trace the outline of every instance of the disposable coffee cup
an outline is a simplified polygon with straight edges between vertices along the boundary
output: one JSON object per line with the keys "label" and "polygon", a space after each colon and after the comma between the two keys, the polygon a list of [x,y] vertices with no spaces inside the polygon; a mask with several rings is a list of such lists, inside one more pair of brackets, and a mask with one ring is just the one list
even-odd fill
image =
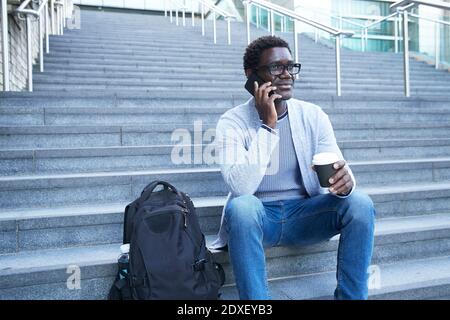
{"label": "disposable coffee cup", "polygon": [[312,163],[314,165],[321,187],[327,188],[331,186],[329,179],[338,171],[333,167],[334,163],[338,162],[339,160],[338,156],[334,153],[330,153],[324,152],[326,153],[319,153],[314,155]]}

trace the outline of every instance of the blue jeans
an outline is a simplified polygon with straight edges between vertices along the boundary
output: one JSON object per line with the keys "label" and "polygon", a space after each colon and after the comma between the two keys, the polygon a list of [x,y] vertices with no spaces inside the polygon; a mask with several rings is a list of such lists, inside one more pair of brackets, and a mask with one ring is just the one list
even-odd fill
{"label": "blue jeans", "polygon": [[368,299],[368,274],[367,270],[370,265],[373,247],[375,209],[372,201],[369,196],[355,189],[348,198],[339,198],[331,194],[321,194],[310,198],[291,200],[284,200],[269,202],[263,202],[253,195],[240,196],[233,199],[227,204],[225,211],[226,228],[229,234],[228,247],[231,262],[240,299],[270,299],[266,271],[264,247],[298,245],[307,245],[327,240],[340,233],[337,264],[337,285],[334,295],[335,299]]}

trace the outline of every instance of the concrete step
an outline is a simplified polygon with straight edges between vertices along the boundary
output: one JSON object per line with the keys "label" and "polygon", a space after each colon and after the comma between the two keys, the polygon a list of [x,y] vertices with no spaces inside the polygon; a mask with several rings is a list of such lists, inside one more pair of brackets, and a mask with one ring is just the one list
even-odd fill
{"label": "concrete step", "polygon": [[396,159],[404,159],[409,156],[413,158],[445,157],[449,155],[450,149],[448,144],[450,141],[446,139],[397,139],[387,140],[380,140],[340,141],[338,144],[343,154],[345,159],[357,161],[385,160]]}
{"label": "concrete step", "polygon": [[[150,146],[94,147],[67,148],[59,149],[24,149],[20,150],[8,149],[0,150],[0,176],[45,174],[83,172],[103,172],[137,170],[147,170],[161,168],[206,168],[215,164],[209,164],[206,157],[211,153],[210,141],[199,144],[190,144],[196,142],[201,135],[191,131],[189,140],[171,140],[167,145],[163,144]],[[450,155],[450,139],[444,139],[416,140],[410,139],[408,140],[391,140],[343,141],[338,143],[345,158],[348,162],[369,161],[385,161],[394,162],[393,160],[409,159],[413,161],[433,161],[438,157],[443,160]],[[184,162],[178,161],[179,156],[183,156]]]}
{"label": "concrete step", "polygon": [[[242,58],[237,55],[234,59],[226,60],[218,60],[213,58],[207,59],[198,58],[188,63],[180,58],[172,58],[158,59],[158,61],[153,61],[149,55],[140,57],[114,56],[102,58],[103,57],[95,55],[87,57],[75,57],[69,56],[65,57],[45,56],[44,65],[47,63],[57,65],[61,68],[73,65],[78,66],[95,65],[103,67],[112,66],[127,66],[130,70],[137,67],[135,65],[144,66],[159,66],[166,69],[168,64],[178,72],[179,68],[196,67],[214,71],[223,68],[234,70],[242,70]],[[353,75],[368,74],[372,74],[381,78],[385,75],[390,73],[402,75],[402,64],[393,65],[388,69],[380,68],[376,70],[371,70],[364,64],[350,64],[350,61],[346,66],[345,62],[342,66],[342,71],[344,75],[348,74]],[[335,69],[332,59],[328,63],[317,61],[303,66],[303,72],[307,70],[319,74],[322,72],[332,75]],[[425,66],[421,67],[419,63],[417,67],[413,64],[412,72],[415,76],[420,75],[424,76],[428,75],[432,76],[436,75],[436,71],[429,66]]]}
{"label": "concrete step", "polygon": [[[72,85],[57,84],[51,85],[35,84],[34,87],[37,91],[46,91],[57,90],[63,92],[82,91],[88,94],[92,93],[95,94],[99,91],[109,91],[113,93],[124,91],[140,91],[144,93],[152,93],[156,91],[163,96],[166,93],[173,92],[175,88],[180,94],[187,95],[191,94],[202,95],[209,91],[213,91],[217,94],[227,95],[231,95],[237,92],[239,94],[248,94],[243,87],[236,88],[222,87],[218,89],[213,88],[199,87],[193,85],[188,87],[178,88],[159,86],[152,87],[150,88],[144,85],[134,85],[130,86],[102,84],[100,85],[82,85],[84,84]],[[348,84],[341,86],[346,95],[362,94],[366,91],[370,90],[371,94],[376,95],[386,94],[402,96],[404,93],[401,86],[394,87],[392,86],[386,86],[382,88],[378,85],[368,85],[360,86]],[[411,95],[414,97],[421,97],[439,95],[446,97],[450,97],[450,92],[443,91],[441,88],[435,87],[428,88],[426,87],[411,87]],[[304,91],[311,91],[317,94],[324,94],[331,95],[336,92],[332,85],[314,85],[308,84],[294,90],[294,94],[298,96]]]}
{"label": "concrete step", "polygon": [[[117,59],[112,58],[108,60],[99,59],[96,63],[89,63],[89,59],[85,59],[82,63],[77,63],[77,59],[73,59],[70,57],[62,59],[58,57],[51,58],[50,56],[46,56],[44,63],[44,70],[69,70],[73,69],[78,70],[96,70],[105,68],[109,69],[116,68],[121,68],[121,70],[131,70],[131,68],[139,69],[144,67],[148,69],[153,67],[153,70],[160,71],[163,67],[165,71],[173,69],[167,68],[167,62],[157,60],[152,64],[146,63],[149,59],[147,54],[147,59],[142,59],[134,64],[122,64],[114,63]],[[243,74],[242,59],[242,53],[231,61],[219,61],[221,66],[225,66],[228,68],[220,68],[217,60],[210,61],[203,59],[191,59],[189,64],[180,58],[170,62],[170,67],[176,68],[177,72],[188,70],[192,70],[198,72],[213,70],[222,70],[219,74],[226,74],[231,72]],[[367,76],[373,73],[379,77],[388,79],[393,78],[403,78],[402,71],[394,72],[386,72],[391,69],[383,68],[375,70],[369,70],[366,65],[361,63],[353,65],[349,63],[342,64],[342,76],[350,75]],[[331,59],[321,63],[329,65],[325,67],[320,65],[316,60],[306,61],[302,61],[302,68],[301,75],[311,73],[319,75],[323,74],[331,77],[335,71]],[[421,67],[422,63],[411,62],[411,74],[412,80],[424,72],[431,77],[436,77],[448,79],[449,73],[442,70],[436,70],[429,66]],[[39,68],[35,65],[35,72]],[[209,74],[209,78],[216,75]],[[126,57],[121,60],[128,60]]]}
{"label": "concrete step", "polygon": [[[200,93],[185,92],[182,98],[177,92],[146,92],[133,90],[116,92],[103,90],[61,91],[48,90],[50,91],[18,92],[0,92],[0,107],[17,108],[69,108],[85,107],[87,109],[101,107],[105,108],[118,107],[134,107],[157,108],[161,112],[166,108],[196,108],[200,107],[209,109],[216,108],[230,108],[248,100],[250,96],[247,92],[236,92],[230,95],[226,95],[209,91]],[[428,109],[439,110],[447,112],[450,98],[443,96],[425,96],[405,98],[404,96],[385,93],[381,95],[362,94],[348,95],[337,97],[333,93],[325,94],[310,92],[302,92],[295,98],[317,104],[323,108],[333,108],[342,110],[349,113],[355,109],[372,109],[383,108],[387,110],[402,108],[408,112],[424,111]]]}
{"label": "concrete step", "polygon": [[[14,254],[1,255],[0,284],[1,298],[9,299],[105,299],[114,278],[117,266],[116,261],[119,251],[119,244],[114,244],[58,249],[50,249],[31,251],[25,251]],[[427,219],[414,217],[402,220],[379,221],[377,225],[373,262],[380,269],[381,293],[386,293],[389,281],[397,280],[396,284],[407,278],[416,280],[416,285],[427,279],[440,280],[440,285],[448,277],[450,269],[448,231],[449,226],[444,227],[438,223],[443,217],[431,216]],[[293,248],[285,247],[277,247],[266,249],[268,272],[271,286],[283,277],[300,277],[304,278],[311,277],[316,279],[325,273],[328,281],[325,287],[318,284],[312,286],[307,290],[300,290],[304,298],[321,298],[334,292],[329,288],[336,283],[329,276],[335,271],[338,236],[329,241],[310,246]],[[226,252],[214,252],[215,260],[222,263],[226,272],[228,286],[223,288],[224,298],[232,298],[234,290],[232,285],[234,281]],[[81,290],[68,290],[67,283],[68,278],[76,266],[81,273]],[[395,265],[402,265],[402,277],[391,277],[393,273],[386,264],[393,265],[392,257],[396,257]],[[412,260],[420,258],[422,268],[418,268],[417,263]],[[283,290],[295,288],[284,284]],[[430,251],[430,248],[439,248],[440,252]],[[434,258],[436,253],[444,255],[444,257]],[[328,293],[318,294],[317,290]],[[447,285],[445,295],[450,290]],[[436,290],[432,294],[437,295]]]}
{"label": "concrete step", "polygon": [[[7,126],[75,125],[132,125],[159,124],[161,128],[156,127],[158,131],[172,131],[181,127],[177,123],[189,124],[193,125],[195,121],[202,121],[202,125],[215,127],[221,115],[227,111],[231,102],[210,101],[210,105],[206,114],[204,107],[188,107],[167,105],[156,112],[153,105],[137,107],[115,107],[115,102],[111,102],[108,107],[41,107],[35,106],[31,107],[14,107],[8,106],[0,107],[0,125]],[[422,122],[431,125],[447,123],[450,121],[450,109],[432,108],[423,109],[413,108],[392,107],[387,115],[384,107],[342,109],[332,107],[330,101],[320,100],[316,101],[309,101],[321,106],[322,110],[328,115],[332,124],[338,126],[345,123],[366,124],[375,124],[379,123],[390,124]],[[169,120],[173,123],[169,126],[161,124]],[[225,108],[220,105],[227,105]],[[199,101],[199,105],[203,102]]]}
{"label": "concrete step", "polygon": [[[35,68],[35,72],[33,76],[34,81],[38,82],[42,80],[51,79],[58,79],[61,81],[72,79],[83,79],[87,78],[96,81],[106,79],[123,79],[140,81],[146,79],[172,81],[190,81],[205,80],[207,74],[209,79],[211,79],[207,70],[201,70],[195,68],[187,67],[180,70],[166,70],[162,72],[160,67],[149,67],[144,70],[135,68],[131,71],[124,67],[114,68],[109,69],[103,68],[91,69],[93,68],[65,68],[62,70],[57,67],[50,69],[46,63],[45,73],[38,72],[38,67]],[[393,74],[377,79],[368,74],[360,76],[356,78],[351,74],[344,73],[342,76],[343,81],[350,83],[364,81],[370,83],[374,83],[382,81],[390,81],[396,84],[403,83],[402,75]],[[295,83],[324,81],[325,82],[334,82],[336,77],[331,74],[318,74],[309,70],[307,70],[301,73],[301,78]],[[240,82],[241,84],[244,79],[244,74],[239,70],[223,70],[223,72],[214,75],[214,81],[223,81]],[[439,75],[435,75],[428,78],[428,84],[433,79],[438,83],[447,83],[448,80]],[[414,75],[410,79],[416,84],[423,84],[425,81],[422,76]]]}
{"label": "concrete step", "polygon": [[[129,39],[126,43],[120,42],[115,39],[102,40],[85,42],[80,37],[79,41],[66,42],[62,42],[56,39],[52,43],[52,50],[45,56],[58,56],[93,55],[98,54],[131,56],[132,57],[142,55],[160,55],[164,52],[166,57],[202,57],[211,58],[211,50],[208,51],[208,44],[204,41],[194,44],[185,41],[186,39],[181,38],[176,41],[167,44],[159,43],[157,38],[154,35],[152,39],[153,46],[146,43]],[[357,62],[378,62],[384,64],[382,66],[401,63],[403,58],[400,54],[394,57],[381,55],[375,56],[369,56],[355,52],[343,51],[341,57],[341,62],[345,63],[350,62],[352,58]],[[302,48],[301,61],[327,61],[334,58],[334,51],[323,51],[316,45],[311,45],[306,48]],[[214,56],[227,59],[234,56],[241,56],[246,47],[237,45],[229,46],[219,46],[215,45]],[[181,44],[183,47],[183,54],[175,49]],[[428,66],[413,60],[413,64],[420,66]],[[314,53],[322,52],[322,56],[315,56]],[[65,37],[60,40],[68,38]]]}
{"label": "concrete step", "polygon": [[[128,92],[133,91],[139,93],[156,95],[157,97],[172,93],[176,90],[180,94],[187,96],[193,95],[197,96],[206,94],[225,95],[248,95],[247,91],[242,87],[236,88],[232,88],[225,86],[219,88],[207,87],[198,87],[194,85],[178,88],[163,86],[157,86],[149,88],[145,85],[134,84],[130,86],[108,84],[90,85],[76,84],[78,85],[52,84],[34,84],[35,91],[47,91],[57,90],[55,95],[76,92],[84,92],[86,96],[97,96],[98,92],[108,92],[113,95],[124,91]],[[401,86],[386,86],[382,88],[378,85],[368,85],[360,86],[349,84],[342,86],[342,91],[346,96],[357,95],[361,95],[368,90],[372,96],[384,94],[400,97],[404,95],[403,90]],[[335,94],[335,89],[332,84],[326,85],[322,85],[305,84],[298,88],[294,89],[294,93],[298,98],[302,92],[308,92],[320,95],[320,94],[331,95]],[[411,97],[432,97],[436,96],[449,97],[450,93],[439,88],[435,87],[428,88],[424,86],[423,87],[411,86]]]}
{"label": "concrete step", "polygon": [[[121,241],[123,226],[123,213],[127,202],[112,202],[103,204],[97,203],[90,205],[83,204],[71,206],[58,206],[47,208],[4,209],[0,216],[0,236],[2,240],[0,248],[0,253],[11,253],[29,250],[69,247],[84,245],[116,243]],[[446,230],[440,233],[448,235],[450,220],[449,214],[441,209],[430,210],[422,204],[419,211],[405,207],[401,212],[389,207],[383,201],[383,195],[386,199],[387,194],[375,196],[375,190],[370,195],[374,201],[378,219],[401,221],[397,224],[406,227],[408,221],[420,221],[420,227],[426,227],[426,221],[431,220]],[[226,197],[204,197],[202,198],[193,198],[202,231],[209,234],[216,234],[219,228],[221,214]],[[404,218],[415,214],[415,219]],[[405,198],[404,202],[412,201]],[[382,191],[380,186],[377,191]],[[398,196],[403,194],[397,192]]]}
{"label": "concrete step", "polygon": [[[214,82],[228,81],[232,83],[242,83],[245,79],[244,74],[240,67],[232,68],[222,68],[220,74],[217,65],[208,70],[207,67],[194,64],[189,66],[179,66],[163,70],[161,66],[153,66],[136,64],[128,66],[107,64],[103,65],[98,64],[96,65],[91,64],[76,66],[73,65],[61,66],[55,63],[49,63],[45,65],[45,73],[39,73],[38,67],[35,67],[34,78],[36,82],[55,80],[63,81],[70,80],[72,81],[81,79],[92,81],[101,81],[108,77],[114,80],[134,80],[138,81],[147,80],[182,81],[195,80],[204,81],[207,79]],[[341,75],[343,83],[352,84],[358,81],[363,81],[368,84],[376,83],[381,84],[388,81],[394,84],[403,83],[402,76],[398,73],[386,75],[381,72],[377,74],[371,74],[360,69],[357,71],[344,69]],[[320,70],[308,69],[304,69],[296,83],[310,82],[315,83],[322,81],[326,83],[335,83],[335,76],[332,70],[324,70],[322,74]],[[449,79],[438,74],[423,74],[420,72],[414,72],[411,76],[412,85],[425,84],[424,77],[428,77],[428,81],[437,84],[448,83]],[[209,75],[216,72],[214,76]]]}
{"label": "concrete step", "polygon": [[[131,50],[136,50],[163,51],[170,54],[175,54],[178,48],[177,45],[182,45],[187,52],[208,52],[208,48],[213,47],[215,52],[220,54],[226,52],[232,55],[237,55],[242,54],[247,46],[246,41],[233,41],[231,46],[219,40],[216,44],[211,43],[211,37],[198,37],[198,33],[189,34],[188,38],[182,35],[175,38],[168,35],[169,34],[146,36],[132,39],[128,35],[120,38],[117,34],[103,39],[97,30],[95,36],[90,38],[80,35],[75,35],[67,34],[63,37],[56,37],[50,38],[53,47],[57,50],[75,50],[85,50],[91,47],[92,49]],[[344,48],[341,51],[341,58],[353,57],[358,60],[367,59],[372,61],[395,62],[401,63],[403,56],[399,54],[384,52],[360,52],[348,50]],[[333,58],[336,50],[325,47],[320,44],[316,44],[305,37],[300,36],[299,41],[303,42],[301,45],[299,59],[314,57],[314,54],[321,53],[321,58]],[[290,37],[285,38],[293,49],[293,47]],[[266,35],[268,33],[261,32],[257,36]],[[418,63],[412,58],[411,63]],[[244,34],[242,39],[246,39],[246,34]],[[256,34],[251,37],[256,38]],[[51,56],[53,51],[49,51]],[[280,35],[282,38],[286,35]]]}
{"label": "concrete step", "polygon": [[[0,205],[2,209],[38,207],[43,208],[50,204],[57,206],[128,201],[135,199],[149,182],[155,180],[167,180],[195,197],[225,196],[228,192],[219,169],[215,167],[208,168],[160,169],[133,171],[122,171],[102,172],[5,176],[0,177]],[[409,161],[379,161],[378,164],[363,162],[359,164],[350,162],[359,187],[370,188],[381,188],[381,190],[390,190],[395,187],[406,191],[412,186],[422,188],[424,193],[428,190],[437,197],[441,196],[441,188],[449,185],[449,161],[446,159],[430,162],[426,160]],[[450,199],[444,199],[444,206],[450,206]]]}
{"label": "concrete step", "polygon": [[[91,244],[101,244],[116,243],[122,241],[123,219],[123,211],[128,202],[111,202],[109,203],[63,207],[50,207],[39,209],[5,209],[0,215],[0,254],[39,249],[70,247]],[[220,221],[221,212],[225,201],[225,197],[209,197],[207,198],[193,198],[202,231],[211,233],[217,232]]]}
{"label": "concrete step", "polygon": [[[180,95],[187,96],[194,96],[198,97],[206,94],[220,96],[243,96],[246,101],[250,96],[243,86],[239,85],[233,87],[227,86],[225,82],[221,87],[209,85],[198,87],[194,85],[171,84],[167,86],[163,85],[150,86],[146,83],[114,84],[105,82],[97,84],[84,84],[80,82],[80,84],[45,84],[35,83],[34,88],[38,91],[46,91],[57,90],[62,93],[85,92],[86,96],[96,96],[99,91],[113,95],[124,91],[128,92],[132,91],[144,94],[154,94],[156,98],[164,97],[168,94],[176,92]],[[401,84],[383,88],[376,84],[370,84],[360,87],[356,84],[349,83],[341,87],[347,96],[352,95],[362,95],[366,90],[370,90],[371,95],[379,95],[383,93],[388,95],[401,97],[403,93]],[[293,91],[295,96],[301,97],[303,92],[307,92],[317,94],[331,95],[335,92],[334,88],[334,84],[318,83],[304,83],[296,86]],[[429,88],[424,85],[413,85],[410,90],[412,97],[431,97],[435,96],[450,97],[450,93],[443,91],[444,86]]]}
{"label": "concrete step", "polygon": [[[178,73],[173,78],[169,77],[165,78],[157,75],[151,75],[136,77],[114,78],[106,75],[99,77],[95,77],[88,75],[72,77],[66,77],[45,75],[34,79],[34,84],[39,87],[46,85],[62,86],[66,87],[71,86],[77,87],[82,86],[90,86],[94,87],[98,86],[113,87],[117,86],[130,87],[143,87],[150,89],[153,87],[164,87],[178,89],[191,88],[193,79],[189,79],[188,73],[182,79]],[[195,85],[199,87],[209,87],[218,89],[225,86],[236,90],[241,90],[246,80],[241,76],[236,76],[231,79],[208,79],[202,76],[195,80]],[[295,82],[295,87],[302,89],[306,86],[325,87],[335,85],[335,79],[329,78],[318,79],[320,78],[303,77]],[[379,88],[385,86],[386,79],[372,79],[342,78],[345,83],[342,88],[350,88],[355,87],[363,81],[366,86],[376,86]],[[437,91],[448,86],[448,81],[441,79],[432,81],[429,78],[428,81],[419,80],[415,80],[411,87],[413,90],[421,87],[428,88],[432,84],[433,90]],[[390,87],[397,90],[401,89],[403,85],[403,81],[399,79],[396,81],[390,80]]]}
{"label": "concrete step", "polygon": [[[190,123],[182,124],[183,119],[178,119],[177,130],[173,126],[174,120],[165,129],[162,125],[154,124],[145,125],[89,126],[81,126],[69,124],[63,125],[64,121],[63,117],[59,117],[57,125],[0,127],[0,148],[5,149],[65,148],[98,147],[123,146],[143,146],[167,144],[192,144],[196,138],[202,143],[206,132],[214,138],[215,126],[210,119],[206,119],[204,124],[202,118],[192,119]],[[421,139],[446,138],[450,136],[450,125],[446,122],[438,122],[434,123],[386,123],[382,124],[374,123],[365,124],[361,123],[338,123],[333,126],[337,141],[356,140],[405,139]],[[67,114],[66,117],[73,121],[72,114]],[[87,115],[80,114],[84,119]],[[212,141],[209,137],[208,144]],[[195,121],[199,121],[196,126]]]}
{"label": "concrete step", "polygon": [[[407,261],[406,266],[403,262],[397,263],[391,263],[379,266],[381,273],[381,282],[378,287],[375,286],[369,287],[369,300],[413,300],[436,299],[448,297],[450,289],[450,276],[448,270],[450,270],[450,257],[445,257],[441,257]],[[311,275],[288,277],[280,277],[269,281],[269,287],[271,291],[272,299],[281,300],[298,300],[302,299],[315,300],[329,300],[333,299],[333,293],[336,286],[336,273],[333,271]],[[222,299],[227,300],[235,300],[239,298],[235,286],[227,286],[222,289]]]}
{"label": "concrete step", "polygon": [[[18,108],[27,107],[35,108],[52,107],[64,108],[93,107],[145,107],[150,108],[173,107],[190,108],[194,107],[215,108],[229,108],[246,102],[250,97],[248,92],[237,92],[230,94],[206,91],[200,94],[192,92],[185,92],[182,97],[176,92],[161,92],[155,91],[149,92],[133,90],[124,91],[106,90],[82,90],[62,91],[48,90],[50,91],[18,92],[0,92],[0,107]],[[383,108],[387,109],[399,107],[406,108],[405,110],[416,110],[430,108],[435,108],[443,110],[448,110],[447,106],[450,100],[449,96],[437,95],[420,95],[407,98],[398,93],[385,93],[381,96],[376,94],[362,94],[361,92],[337,97],[332,93],[305,91],[295,98],[314,103],[324,108],[329,107],[351,110],[357,108]]]}
{"label": "concrete step", "polygon": [[[138,61],[146,61],[150,58],[159,56],[164,54],[164,58],[158,60],[167,62],[172,61],[179,61],[184,59],[195,60],[200,59],[211,62],[225,62],[234,63],[238,59],[242,59],[242,52],[226,50],[215,50],[213,55],[205,49],[203,51],[197,47],[187,48],[183,47],[183,52],[176,51],[177,46],[175,45],[171,48],[158,47],[158,49],[141,47],[129,48],[126,44],[118,45],[102,45],[101,42],[93,47],[82,43],[73,44],[72,46],[67,46],[51,47],[55,50],[45,56],[45,61],[59,59],[70,59],[74,60],[91,58],[96,59],[128,59]],[[396,61],[386,57],[372,58],[368,58],[363,56],[348,54],[344,54],[341,58],[341,62],[343,66],[349,67],[353,65],[367,68],[367,64],[377,63],[381,64],[384,69],[396,68],[400,69],[402,60],[399,59]],[[311,52],[305,51],[301,58],[302,66],[307,68],[319,66],[334,59],[334,55],[325,55],[315,56],[320,51],[316,50],[318,52]],[[411,59],[411,66],[417,70],[430,71],[434,69],[430,66]]]}

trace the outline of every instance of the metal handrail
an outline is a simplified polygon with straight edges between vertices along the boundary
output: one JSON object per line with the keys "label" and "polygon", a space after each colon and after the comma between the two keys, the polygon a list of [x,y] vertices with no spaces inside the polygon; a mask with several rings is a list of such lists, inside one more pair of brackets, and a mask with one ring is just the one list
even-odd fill
{"label": "metal handrail", "polygon": [[[183,26],[185,26],[185,11],[186,7],[183,5],[177,0],[168,0],[171,4],[175,4],[176,9],[175,12],[176,19],[176,23],[177,27],[179,25],[178,16],[178,8],[179,10],[180,6],[183,11]],[[172,15],[172,8],[171,6],[169,10],[170,12],[170,20],[171,24],[173,22]],[[165,16],[167,16],[167,9],[165,6]],[[165,3],[166,4],[167,0]]]}
{"label": "metal handrail", "polygon": [[[45,35],[46,48],[46,53],[49,53],[49,1],[51,8],[52,32],[56,34],[62,34],[65,14],[59,14],[59,7],[65,8],[65,1],[44,0],[26,0],[20,4],[20,6],[13,12],[22,20],[26,20],[27,46],[27,65],[28,87],[28,91],[33,91],[32,72],[33,65],[31,43],[31,17],[33,17],[39,21],[39,58],[40,72],[44,72],[44,66],[43,55],[44,51],[43,40]],[[54,5],[57,4],[58,30],[54,27]],[[27,9],[31,2],[39,4],[38,9]],[[9,76],[7,80],[8,84],[4,86],[5,90],[9,90]],[[42,23],[45,19],[45,34],[44,33]]]}
{"label": "metal handrail", "polygon": [[450,3],[434,0],[403,0],[395,2],[391,5],[390,6],[391,9],[395,9],[398,7],[403,7],[406,5],[412,4],[417,5],[424,5],[433,7],[446,10],[450,10]]}
{"label": "metal handrail", "polygon": [[298,8],[302,8],[312,12],[316,14],[316,13],[322,15],[332,18],[341,20],[346,22],[347,23],[352,24],[358,27],[363,28],[365,27],[365,25],[349,20],[346,18],[344,18],[340,15],[333,14],[329,14],[319,10],[315,9],[308,8],[301,5],[297,5],[295,8],[296,9]]}
{"label": "metal handrail", "polygon": [[[403,1],[398,1],[391,5],[390,6],[391,9],[396,9],[399,17],[403,14],[403,43],[404,47],[403,52],[404,74],[404,88],[405,94],[408,98],[410,95],[410,77],[409,54],[409,47],[408,24],[408,16],[411,14],[406,10],[419,4],[446,10],[450,10],[450,4],[441,1],[431,0],[419,0],[421,1],[401,0]],[[436,63],[435,67],[438,68],[439,66],[439,44],[437,40],[435,44],[436,48]]]}
{"label": "metal handrail", "polygon": [[218,7],[212,3],[208,1],[202,0],[195,0],[199,3],[203,4],[211,10],[212,10],[216,11],[219,15],[224,17],[225,18],[235,18],[235,16]]}
{"label": "metal handrail", "polygon": [[417,14],[409,13],[409,15],[420,19],[426,20],[432,22],[438,23],[450,26],[450,22],[437,19],[434,19],[425,17],[418,15]]}
{"label": "metal handrail", "polygon": [[273,15],[275,12],[280,15],[289,17],[294,20],[294,58],[297,63],[298,61],[298,42],[297,21],[299,21],[326,32],[335,37],[336,43],[335,45],[336,49],[335,57],[336,71],[336,92],[337,96],[341,96],[341,81],[340,58],[340,46],[341,36],[353,36],[354,32],[343,31],[339,29],[331,27],[304,17],[291,10],[285,8],[263,0],[244,0],[243,2],[246,7],[247,38],[247,42],[250,43],[250,5],[255,5],[270,11],[271,23],[271,34],[274,35],[274,22]]}
{"label": "metal handrail", "polygon": [[251,4],[258,6],[262,8],[267,9],[274,13],[276,12],[281,15],[283,15],[312,26],[328,33],[334,36],[342,35],[347,36],[351,36],[354,34],[353,32],[343,31],[339,29],[323,24],[308,18],[302,16],[298,14],[293,11],[286,9],[285,8],[263,0],[244,0],[243,3],[248,5]]}
{"label": "metal handrail", "polygon": [[[40,71],[43,72],[43,48],[42,19],[41,14],[43,10],[48,4],[48,0],[43,0],[39,5],[38,10],[30,9],[24,9],[33,1],[29,0],[25,0],[15,11],[15,12],[21,20],[26,20],[27,40],[27,57],[28,89],[30,92],[33,91],[32,74],[32,64],[31,35],[31,16],[34,16],[39,22],[39,57]],[[48,23],[46,23],[46,34],[48,34]],[[47,15],[48,13],[48,9],[46,12],[46,19],[48,19]],[[27,16],[24,19],[22,15]],[[48,41],[47,46],[48,48]]]}
{"label": "metal handrail", "polygon": [[[219,16],[223,16],[226,21],[227,19],[227,26],[228,36],[227,38],[229,46],[231,43],[231,20],[237,18],[235,15],[229,13],[213,4],[208,1],[202,0],[196,0],[197,4],[201,5],[201,18],[202,36],[205,36],[205,8],[207,8],[213,12],[213,40],[216,45],[217,41],[217,35],[216,18],[216,14]],[[175,4],[176,24],[178,27],[178,10],[181,9],[183,14],[183,26],[187,25],[185,24],[185,13],[187,8],[185,2],[181,5],[178,0],[169,0],[170,4]],[[194,27],[195,14],[193,9],[191,13],[192,27]],[[173,23],[172,14],[172,8],[170,8],[170,22]],[[165,15],[167,18],[167,7],[165,7]]]}
{"label": "metal handrail", "polygon": [[[360,29],[359,34],[360,32],[361,44],[361,48],[364,53],[365,49],[365,46],[364,48],[365,42],[363,41],[364,33],[364,29],[365,25],[352,21],[342,17],[342,15],[337,15],[332,13],[330,14],[324,12],[319,10],[315,9],[308,8],[301,5],[297,5],[294,9],[301,8],[307,10],[311,12],[315,15],[317,14],[322,15],[329,18],[338,20],[340,25],[340,29],[342,29],[342,22],[343,22],[354,25]],[[315,41],[317,44],[318,40],[318,33],[316,29],[315,34]]]}
{"label": "metal handrail", "polygon": [[394,13],[379,19],[363,27],[366,29],[373,27],[375,25],[379,24],[384,21],[388,20],[396,16],[397,16],[398,13],[396,12]]}
{"label": "metal handrail", "polygon": [[[387,16],[381,18],[371,23],[366,25],[363,30],[363,34],[364,34],[362,41],[364,41],[365,45],[366,48],[368,44],[368,29],[374,26],[390,19],[394,18],[394,39],[395,53],[398,53],[398,45],[399,37],[398,39],[399,22],[400,16],[399,12],[400,8],[398,11]],[[403,6],[401,10],[405,10],[413,7],[412,3],[408,5],[404,7]]]}
{"label": "metal handrail", "polygon": [[56,13],[58,21],[58,35],[62,35],[64,34],[65,18],[65,0],[61,1],[62,0],[57,0],[56,2],[55,0],[56,9]]}
{"label": "metal handrail", "polygon": [[8,25],[7,4],[7,0],[1,0],[1,10],[2,32],[2,56],[3,60],[2,64],[3,78],[3,91],[10,91],[9,59],[9,52],[8,29]]}
{"label": "metal handrail", "polygon": [[398,53],[398,41],[397,37],[398,31],[398,23],[397,19],[398,15],[398,11],[394,13],[379,19],[367,25],[363,28],[362,33],[363,35],[361,40],[364,44],[364,47],[367,48],[368,46],[368,32],[369,28],[395,17],[394,24],[395,32],[394,30],[394,35],[395,53]]}

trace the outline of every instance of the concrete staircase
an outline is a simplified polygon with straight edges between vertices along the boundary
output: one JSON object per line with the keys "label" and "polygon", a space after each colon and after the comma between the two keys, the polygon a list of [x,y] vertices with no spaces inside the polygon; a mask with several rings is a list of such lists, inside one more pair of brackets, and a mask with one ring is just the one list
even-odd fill
{"label": "concrete staircase", "polygon": [[[214,128],[218,118],[225,110],[248,99],[243,83],[242,57],[246,44],[245,25],[233,24],[232,46],[226,46],[226,25],[218,21],[218,45],[212,45],[212,33],[202,38],[199,27],[177,27],[166,18],[142,13],[100,12],[85,9],[81,11],[82,30],[65,31],[65,37],[51,37],[51,54],[45,57],[46,73],[35,72],[34,93],[0,93],[0,299],[105,299],[116,272],[116,264],[122,233],[123,211],[126,204],[135,199],[146,184],[155,179],[167,180],[192,196],[200,217],[201,224],[209,242],[218,230],[226,189],[217,166],[205,164],[173,164],[170,157],[174,146],[181,143],[170,138],[176,129],[183,129],[194,137],[186,142],[199,157],[210,142],[200,139],[207,129]],[[316,103],[330,116],[340,146],[355,174],[359,187],[371,196],[378,212],[373,264],[377,266],[379,283],[369,291],[371,299],[448,299],[450,295],[450,92],[450,74],[411,60],[412,99],[402,97],[402,56],[388,53],[361,53],[342,50],[343,97],[335,97],[333,50],[300,36],[302,73],[295,92],[297,98]],[[275,247],[267,250],[267,263],[273,299],[330,299],[335,286],[335,273],[338,236],[329,241],[302,248]],[[238,298],[226,252],[214,252],[216,259],[224,265],[227,275],[227,284],[223,289],[223,298]],[[66,283],[72,272],[70,266],[80,267],[81,288],[69,290]],[[253,36],[262,35],[261,31],[253,30]]]}

